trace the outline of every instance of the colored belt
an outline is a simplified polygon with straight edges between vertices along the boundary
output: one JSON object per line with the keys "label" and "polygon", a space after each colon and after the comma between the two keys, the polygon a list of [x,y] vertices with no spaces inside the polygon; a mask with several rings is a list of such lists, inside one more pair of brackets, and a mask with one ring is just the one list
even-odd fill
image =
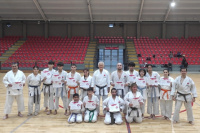
{"label": "colored belt", "polygon": [[69,86],[68,85],[69,90],[68,91],[68,100],[70,97],[70,90],[73,89],[75,94],[76,92],[76,88],[78,88],[78,86],[73,87]]}
{"label": "colored belt", "polygon": [[169,99],[169,96],[168,91],[172,91],[170,90],[160,89],[165,92],[163,93],[162,98],[163,99],[164,99],[164,95],[167,94],[167,99]]}

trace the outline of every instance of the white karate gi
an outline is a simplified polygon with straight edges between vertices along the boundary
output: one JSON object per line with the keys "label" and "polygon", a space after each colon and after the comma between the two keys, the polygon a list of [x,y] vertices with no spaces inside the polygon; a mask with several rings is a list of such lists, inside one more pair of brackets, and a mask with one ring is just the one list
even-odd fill
{"label": "white karate gi", "polygon": [[[69,74],[68,72],[67,79],[67,86],[68,84],[67,88],[68,98],[67,106],[69,106],[69,104],[72,100],[73,98],[73,94],[78,93],[79,95],[79,88],[77,82],[76,84],[77,81],[80,82],[81,76],[78,72],[75,72],[74,77],[71,76],[71,71]],[[74,89],[71,88],[70,90],[70,87],[73,87]]]}
{"label": "white karate gi", "polygon": [[86,80],[83,75],[80,80],[81,97],[80,99],[83,101],[84,97],[87,96],[87,90],[90,86],[91,88],[92,81],[92,77],[89,75]]}
{"label": "white karate gi", "polygon": [[[179,76],[175,79],[174,84],[174,85],[171,92],[171,95],[175,96],[175,92],[177,91],[176,99],[175,110],[173,117],[174,122],[175,121],[179,121],[179,112],[182,105],[182,103],[184,103],[187,113],[187,120],[190,121],[194,121],[192,109],[192,98],[195,97],[196,99],[197,95],[196,88],[194,83],[192,79],[190,77],[186,76],[185,80],[184,78],[182,85],[181,82],[181,76]],[[186,94],[185,98],[187,99],[185,101],[184,96],[181,95],[182,94]],[[178,92],[181,93],[181,94],[178,94]]]}
{"label": "white karate gi", "polygon": [[[77,122],[78,123],[82,122],[82,111],[84,110],[83,105],[83,103],[79,100],[78,102],[74,102],[73,99],[69,104],[71,113],[68,119],[68,122],[71,123]],[[72,110],[72,108],[71,110],[72,106],[76,106],[79,108]]]}
{"label": "white karate gi", "polygon": [[128,78],[127,74],[123,71],[120,78],[119,77],[117,73],[117,71],[113,71],[115,72],[112,72],[111,77],[111,83],[115,84],[114,85],[114,87],[112,87],[117,89],[117,95],[121,97],[122,98],[124,98],[125,94],[125,90],[124,87],[125,89],[125,84],[129,83],[128,82],[127,78],[128,80]]}
{"label": "white karate gi", "polygon": [[174,79],[172,77],[166,78],[162,77],[161,76],[160,81],[159,83],[161,87],[160,94],[160,103],[161,115],[163,116],[167,116],[165,117],[171,118],[172,111],[173,101],[171,95],[171,87],[172,89],[171,85],[173,85]]}
{"label": "white karate gi", "polygon": [[4,113],[6,114],[10,114],[12,109],[12,105],[15,98],[16,99],[18,107],[18,112],[21,112],[25,110],[24,105],[23,93],[23,89],[12,89],[12,87],[9,87],[8,84],[13,84],[15,82],[20,82],[24,84],[25,84],[26,77],[25,76],[23,72],[19,70],[17,72],[15,76],[12,70],[10,70],[10,71],[6,73],[6,74],[3,78],[3,82],[5,86],[7,89],[6,95],[6,99]]}
{"label": "white karate gi", "polygon": [[[67,95],[66,86],[63,82],[62,87],[56,88],[54,88],[55,92],[55,108],[54,106],[55,110],[58,110],[59,108],[59,99],[61,96],[61,98],[63,102],[63,107],[66,111],[68,107],[67,106],[67,99],[68,101]],[[60,73],[57,71],[54,73],[57,74],[60,76],[62,76],[62,80],[67,81],[66,78],[68,73],[65,71],[63,69],[61,73]]]}
{"label": "white karate gi", "polygon": [[[103,101],[107,98],[108,94],[108,87],[110,87],[110,75],[108,71],[104,69],[103,70],[101,74],[100,71],[101,70],[96,70],[93,75],[92,84],[92,86],[90,86],[95,88],[95,95],[98,97],[99,101],[100,102],[102,97],[102,101]],[[98,108],[98,113],[100,113],[100,109],[99,111],[100,106]],[[99,87],[103,87],[102,89],[98,89],[100,88]],[[96,86],[100,86],[98,87]],[[99,102],[99,106],[100,104]]]}
{"label": "white karate gi", "polygon": [[[51,75],[49,79],[48,77],[43,83],[42,92],[43,90],[44,96],[44,105],[45,109],[47,107],[50,109],[48,110],[53,110],[54,108],[54,103],[53,99],[54,91],[53,86],[51,82],[52,82],[52,75],[53,75],[55,71],[53,68],[50,72],[49,68],[42,70],[45,71],[49,71]],[[41,74],[42,80],[44,79],[44,78]]]}
{"label": "white karate gi", "polygon": [[[147,90],[148,97],[147,106],[147,113],[150,114],[158,115],[159,113],[159,95],[160,97],[159,88],[157,87],[149,87]],[[157,72],[153,71],[152,70],[152,74],[151,76],[147,73],[146,77],[148,78],[148,84],[150,85],[154,85],[158,86],[159,84],[160,76]]]}
{"label": "white karate gi", "polygon": [[[112,96],[110,96],[106,98],[103,102],[103,109],[107,108],[108,107],[109,109],[109,106],[116,106],[121,110],[123,111],[124,107],[124,100],[118,96],[117,95],[115,99],[112,98]],[[107,124],[111,124],[111,113],[113,113],[113,118],[115,119],[115,123],[118,124],[122,124],[123,120],[122,121],[122,116],[120,112],[121,111],[115,112],[106,112],[104,109],[105,117],[104,123]]]}
{"label": "white karate gi", "polygon": [[147,98],[147,85],[148,79],[145,77],[141,78],[140,76],[135,79],[137,80],[135,80],[138,87],[138,91],[142,94],[144,103],[141,107],[142,114],[146,113],[145,112],[145,106]]}
{"label": "white karate gi", "polygon": [[[97,96],[93,95],[92,96],[91,101],[88,96],[85,96],[83,102],[84,103],[86,103],[85,110],[86,108],[85,112],[84,121],[87,122],[96,122],[97,120],[97,115],[98,117],[97,110],[97,106],[99,106],[98,103],[99,105],[99,100]],[[87,107],[89,106],[87,105],[93,105],[91,106]]]}
{"label": "white karate gi", "polygon": [[30,114],[34,113],[33,112],[33,104],[35,104],[35,111],[34,111],[35,113],[39,113],[40,109],[40,96],[41,92],[40,88],[41,82],[41,76],[42,75],[38,74],[35,76],[33,73],[31,74],[27,77],[27,82],[29,91],[28,96],[29,96],[28,107],[28,113]]}
{"label": "white karate gi", "polygon": [[[136,94],[136,98],[132,92],[127,93],[124,99],[126,104],[128,107],[127,113],[126,115],[126,119],[128,123],[130,123],[134,121],[137,123],[141,123],[142,121],[142,115],[140,104],[139,102],[142,102],[143,104],[143,98],[140,92],[137,91]],[[129,105],[131,102],[133,105],[131,108]]]}
{"label": "white karate gi", "polygon": [[[140,76],[139,75],[138,71],[134,70],[132,74],[130,71],[126,71],[126,73],[128,76],[128,82],[131,84],[136,82],[135,79],[136,81],[136,77]],[[125,95],[132,90],[130,90],[130,85],[129,87],[125,87]]]}

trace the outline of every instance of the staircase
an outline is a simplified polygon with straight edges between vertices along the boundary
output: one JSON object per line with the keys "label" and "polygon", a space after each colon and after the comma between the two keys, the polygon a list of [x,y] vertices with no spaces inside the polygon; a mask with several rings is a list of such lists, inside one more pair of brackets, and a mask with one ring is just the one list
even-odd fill
{"label": "staircase", "polygon": [[14,45],[12,45],[5,53],[4,52],[0,58],[0,60],[3,64],[16,50],[20,47],[21,47],[21,44],[22,46],[25,41],[19,40],[17,42],[16,41]]}
{"label": "staircase", "polygon": [[85,68],[89,68],[89,71],[92,72],[94,71],[94,59],[96,51],[96,45],[97,47],[96,41],[91,41],[88,46],[87,52],[85,58],[84,62],[85,66]]}
{"label": "staircase", "polygon": [[139,70],[140,67],[139,64],[138,60],[137,55],[134,44],[133,45],[133,41],[126,41],[126,49],[128,58],[128,62],[134,62],[136,64],[135,69],[135,70]]}

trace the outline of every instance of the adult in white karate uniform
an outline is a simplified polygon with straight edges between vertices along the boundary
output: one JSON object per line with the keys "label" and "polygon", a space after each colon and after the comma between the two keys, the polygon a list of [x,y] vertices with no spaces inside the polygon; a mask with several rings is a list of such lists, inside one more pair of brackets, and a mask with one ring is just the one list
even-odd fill
{"label": "adult in white karate uniform", "polygon": [[125,94],[127,94],[130,90],[131,92],[130,88],[131,84],[136,82],[135,79],[136,81],[136,77],[140,76],[139,75],[138,71],[134,70],[135,66],[135,63],[134,62],[130,62],[128,65],[129,69],[130,70],[126,71],[126,73],[128,76],[128,80],[129,86],[125,87]]}
{"label": "adult in white karate uniform", "polygon": [[68,122],[71,123],[77,122],[78,123],[82,122],[82,116],[83,116],[82,112],[84,112],[84,109],[82,101],[79,100],[79,94],[75,93],[74,95],[73,93],[73,99],[70,103],[69,105],[70,115],[68,119]]}
{"label": "adult in white karate uniform", "polygon": [[128,107],[127,113],[126,115],[126,119],[128,123],[134,122],[133,121],[137,123],[141,123],[142,121],[142,116],[141,107],[140,107],[143,103],[143,98],[140,92],[138,91],[137,90],[137,85],[136,83],[132,83],[131,86],[131,92],[128,92],[125,97],[124,99],[126,104]]}
{"label": "adult in white karate uniform", "polygon": [[54,109],[54,103],[53,99],[54,91],[52,83],[52,75],[54,74],[55,70],[53,69],[54,65],[54,62],[53,61],[49,61],[48,64],[48,68],[47,68],[43,70],[41,75],[43,84],[42,90],[44,94],[44,102],[45,112],[47,112],[47,115],[51,114],[53,109]]}
{"label": "adult in white karate uniform", "polygon": [[126,73],[122,70],[122,64],[120,63],[117,64],[117,70],[113,72],[112,71],[111,78],[111,85],[115,88],[117,89],[117,95],[121,97],[123,99],[125,95],[125,89],[124,89],[127,85],[128,87],[128,82],[127,78],[128,78]]}
{"label": "adult in white karate uniform", "polygon": [[[20,113],[25,110],[24,106],[23,91],[23,87],[20,87],[25,85],[25,82],[26,78],[23,72],[19,70],[18,69],[18,63],[12,63],[12,70],[11,70],[8,72],[6,74],[3,78],[3,82],[6,88],[7,88],[6,95],[6,100],[5,104],[4,113],[6,114],[3,119],[7,119],[8,118],[8,114],[10,114],[12,109],[12,105],[15,98],[16,99],[18,108],[18,116],[22,117],[23,115]],[[15,84],[19,84],[20,88],[14,88],[16,87]]]}
{"label": "adult in white karate uniform", "polygon": [[[110,90],[110,75],[108,71],[104,69],[104,62],[100,62],[99,61],[98,66],[100,68],[93,73],[92,86],[90,87],[94,87],[95,94],[98,98],[100,102],[102,97],[102,101],[104,101],[108,96],[108,94]],[[98,108],[98,113],[100,113],[100,109],[99,111],[100,106]],[[100,105],[100,103],[98,104]]]}
{"label": "adult in white karate uniform", "polygon": [[84,97],[83,103],[85,110],[86,108],[85,112],[84,121],[87,122],[95,122],[97,121],[97,117],[98,113],[97,112],[97,108],[99,105],[99,101],[98,97],[93,94],[93,88],[91,87],[92,88],[88,88],[87,91],[88,92],[87,96]]}
{"label": "adult in white karate uniform", "polygon": [[84,76],[81,77],[80,82],[81,96],[81,101],[83,101],[84,97],[87,96],[87,89],[91,87],[92,82],[92,78],[89,74],[89,69],[86,68],[83,70]]}
{"label": "adult in white karate uniform", "polygon": [[73,94],[78,93],[80,92],[78,92],[79,90],[79,85],[81,77],[81,76],[77,71],[76,73],[76,68],[77,68],[75,64],[72,64],[71,67],[71,71],[72,72],[68,73],[67,78],[67,83],[68,87],[67,85],[68,99],[67,106],[69,106],[69,104],[72,100],[73,98]]}
{"label": "adult in white karate uniform", "polygon": [[158,86],[159,84],[160,76],[157,72],[153,71],[152,70],[152,66],[151,64],[147,64],[147,72],[148,72],[146,76],[147,76],[148,80],[149,87],[148,89],[148,93],[147,91],[148,95],[147,108],[147,113],[150,114],[150,120],[152,117],[153,121],[155,119],[155,115],[158,115],[159,113],[159,97],[160,95]]}
{"label": "adult in white karate uniform", "polygon": [[[53,77],[55,77],[56,75],[57,78],[53,78],[53,83],[53,87],[55,91],[55,110],[54,114],[56,115],[57,113],[58,108],[59,110],[59,100],[60,96],[63,102],[63,107],[65,110],[64,116],[65,115],[67,115],[67,94],[66,85],[67,81],[66,78],[68,73],[67,72],[63,70],[63,66],[64,66],[63,62],[58,62],[57,65],[58,72],[57,70],[53,75]],[[54,80],[55,79],[55,82]],[[56,82],[58,83],[55,83]]]}
{"label": "adult in white karate uniform", "polygon": [[117,90],[114,88],[112,88],[111,92],[112,96],[107,97],[103,102],[103,106],[105,117],[104,123],[107,124],[122,124],[123,120],[122,121],[122,116],[120,112],[122,112],[124,108],[124,100],[118,96],[117,95]]}
{"label": "adult in white karate uniform", "polygon": [[142,94],[143,98],[143,102],[145,102],[139,107],[141,107],[142,115],[143,118],[144,116],[145,110],[145,106],[147,98],[147,93],[148,81],[146,75],[146,70],[144,69],[140,69],[139,72],[139,77],[135,78],[137,79],[135,80],[138,88],[137,91],[138,91]]}
{"label": "adult in white karate uniform", "polygon": [[[29,97],[28,104],[28,116],[32,115],[34,112],[34,115],[38,115],[38,114],[40,110],[40,96],[41,92],[40,88],[41,82],[41,76],[42,75],[38,74],[39,70],[39,67],[38,66],[34,66],[33,69],[33,73],[28,76],[27,78],[28,90],[29,90],[28,97]],[[35,110],[33,113],[33,106],[35,103]]]}
{"label": "adult in white karate uniform", "polygon": [[[187,119],[191,125],[192,124],[193,124],[194,119],[193,116],[192,106],[192,102],[195,102],[195,99],[197,96],[196,88],[194,83],[192,79],[191,78],[187,76],[187,68],[181,68],[181,76],[179,76],[175,79],[173,89],[172,87],[171,95],[173,96],[173,100],[177,101],[176,102],[175,107],[175,111],[173,117],[174,124],[175,123],[179,122],[179,115],[180,109],[182,105],[182,103],[184,103],[187,113]],[[176,92],[176,96],[175,94]]]}
{"label": "adult in white karate uniform", "polygon": [[173,78],[169,76],[169,70],[167,69],[165,69],[163,70],[164,76],[160,78],[160,80],[159,84],[161,89],[160,92],[160,103],[161,115],[164,116],[164,119],[169,120],[170,117],[171,119],[172,111],[173,101],[171,95],[171,89],[173,85],[174,80]]}

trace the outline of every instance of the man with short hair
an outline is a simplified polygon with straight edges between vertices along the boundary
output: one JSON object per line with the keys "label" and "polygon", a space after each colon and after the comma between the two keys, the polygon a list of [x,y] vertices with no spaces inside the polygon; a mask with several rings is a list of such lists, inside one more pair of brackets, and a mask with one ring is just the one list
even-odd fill
{"label": "man with short hair", "polygon": [[8,72],[6,74],[3,78],[3,82],[6,88],[7,88],[6,95],[6,101],[4,111],[5,115],[6,114],[3,119],[7,119],[9,114],[11,113],[12,106],[14,99],[16,99],[18,108],[18,116],[20,117],[24,116],[20,113],[25,110],[24,106],[23,91],[23,86],[25,86],[26,77],[22,71],[18,70],[18,64],[19,63],[15,62],[13,63],[12,64],[12,70],[11,70]]}
{"label": "man with short hair", "polygon": [[[91,87],[94,87],[95,95],[98,97],[99,101],[100,102],[101,99],[101,97],[103,102],[107,97],[110,90],[110,75],[108,71],[104,69],[104,62],[99,62],[98,65],[99,69],[94,72],[93,77],[92,83]],[[98,105],[98,113],[100,113],[99,107]],[[101,104],[99,103],[99,105]]]}
{"label": "man with short hair", "polygon": [[[171,95],[173,96],[173,100],[176,101],[175,107],[175,111],[173,117],[174,124],[175,122],[176,124],[179,120],[179,115],[180,109],[182,105],[182,103],[184,103],[187,113],[187,120],[188,120],[190,124],[194,124],[193,121],[194,121],[192,109],[192,102],[195,102],[195,98],[197,97],[197,94],[195,85],[193,81],[190,77],[187,76],[187,68],[182,68],[180,69],[181,75],[176,78],[174,82],[174,86],[172,88]],[[175,94],[176,92],[176,96]]]}

